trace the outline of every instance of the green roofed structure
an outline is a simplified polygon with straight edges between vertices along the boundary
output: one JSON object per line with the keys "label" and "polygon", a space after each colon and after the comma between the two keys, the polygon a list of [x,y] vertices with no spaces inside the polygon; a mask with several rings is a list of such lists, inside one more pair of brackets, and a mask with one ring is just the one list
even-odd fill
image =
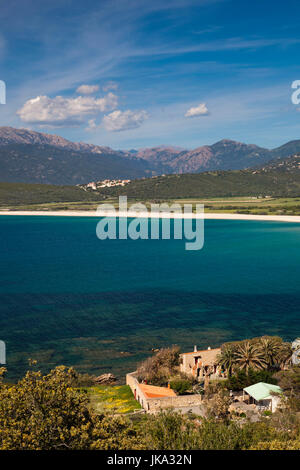
{"label": "green roofed structure", "polygon": [[274,412],[278,406],[281,397],[277,394],[283,393],[280,387],[276,385],[260,382],[250,386],[243,389],[243,393],[244,392],[249,395],[249,403],[255,403],[259,409],[265,409]]}

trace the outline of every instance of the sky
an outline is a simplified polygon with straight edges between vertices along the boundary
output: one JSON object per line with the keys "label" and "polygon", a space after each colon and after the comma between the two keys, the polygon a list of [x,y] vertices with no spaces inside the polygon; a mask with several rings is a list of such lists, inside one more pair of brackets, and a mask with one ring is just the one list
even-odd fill
{"label": "sky", "polygon": [[28,129],[60,135],[71,140],[109,146],[115,149],[128,149],[164,145],[193,148],[226,138],[273,148],[293,139],[300,139],[300,106],[292,102],[292,83],[300,79],[300,0],[273,1],[263,0],[53,0],[11,0],[2,4],[0,10],[0,79],[6,83],[6,104],[0,104],[0,125]]}

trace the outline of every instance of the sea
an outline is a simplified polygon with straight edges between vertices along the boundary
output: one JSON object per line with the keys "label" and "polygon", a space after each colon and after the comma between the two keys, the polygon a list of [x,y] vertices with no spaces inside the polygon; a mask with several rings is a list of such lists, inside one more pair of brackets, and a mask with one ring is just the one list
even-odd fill
{"label": "sea", "polygon": [[13,381],[21,377],[28,368],[28,360],[37,359],[37,367],[45,372],[61,364],[75,367],[79,372],[97,375],[107,372],[114,373],[122,383],[127,372],[135,370],[136,366],[156,349],[177,344],[183,351],[218,346],[225,342],[265,335],[279,335],[289,342],[300,335],[300,224],[267,221],[223,220],[205,220],[204,245],[200,251],[185,250],[185,240],[99,240],[96,235],[97,217],[30,216],[0,216],[0,339],[6,343],[8,377]]}

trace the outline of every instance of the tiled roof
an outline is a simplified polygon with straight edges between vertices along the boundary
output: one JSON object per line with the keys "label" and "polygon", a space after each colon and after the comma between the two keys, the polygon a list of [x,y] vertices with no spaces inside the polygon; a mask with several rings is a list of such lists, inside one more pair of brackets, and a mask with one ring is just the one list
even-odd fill
{"label": "tiled roof", "polygon": [[139,387],[144,394],[146,398],[170,397],[176,397],[176,395],[174,391],[173,390],[166,387],[161,387],[143,384],[139,384]]}

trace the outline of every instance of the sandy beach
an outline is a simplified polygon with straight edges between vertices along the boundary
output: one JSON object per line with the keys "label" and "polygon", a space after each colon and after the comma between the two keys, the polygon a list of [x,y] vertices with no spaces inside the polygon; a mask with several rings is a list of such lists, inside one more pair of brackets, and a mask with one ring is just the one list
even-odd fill
{"label": "sandy beach", "polygon": [[[199,219],[203,219],[203,214],[189,214],[169,213],[171,214],[161,213],[140,212],[134,211],[123,212],[103,211],[0,211],[0,215],[9,216],[56,216],[87,217],[111,217],[115,216],[120,217],[165,218],[172,218],[176,219],[181,218],[188,219],[192,218]],[[236,220],[245,220],[268,221],[300,223],[300,216],[278,215],[263,215],[243,214],[221,213],[204,213],[204,219],[207,220],[211,219]]]}

